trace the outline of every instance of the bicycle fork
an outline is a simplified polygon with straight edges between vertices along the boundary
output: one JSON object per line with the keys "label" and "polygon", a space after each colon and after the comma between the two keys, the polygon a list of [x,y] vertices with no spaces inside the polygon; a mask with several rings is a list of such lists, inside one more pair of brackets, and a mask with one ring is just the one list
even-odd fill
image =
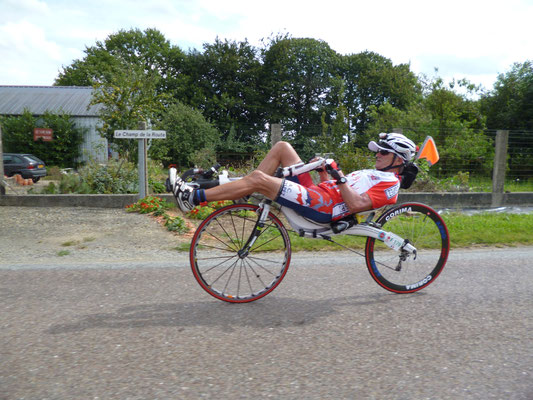
{"label": "bicycle fork", "polygon": [[262,234],[270,209],[271,200],[268,199],[261,202],[259,206],[261,211],[260,217],[258,219],[251,234],[246,242],[243,246],[237,253],[240,259],[245,259],[248,255],[250,250],[259,236]]}

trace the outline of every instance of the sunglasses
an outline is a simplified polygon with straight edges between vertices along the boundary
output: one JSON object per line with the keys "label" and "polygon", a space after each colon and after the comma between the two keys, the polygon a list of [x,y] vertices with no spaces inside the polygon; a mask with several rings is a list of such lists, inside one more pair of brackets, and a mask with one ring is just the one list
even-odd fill
{"label": "sunglasses", "polygon": [[378,151],[381,155],[385,156],[391,153],[392,152],[390,152],[386,150],[380,150]]}

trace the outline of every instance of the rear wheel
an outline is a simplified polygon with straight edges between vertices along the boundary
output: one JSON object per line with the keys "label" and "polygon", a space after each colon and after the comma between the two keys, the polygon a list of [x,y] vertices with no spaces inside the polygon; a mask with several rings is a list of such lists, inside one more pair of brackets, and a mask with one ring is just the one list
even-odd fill
{"label": "rear wheel", "polygon": [[409,293],[417,291],[427,286],[437,278],[446,264],[450,246],[448,230],[444,222],[438,213],[430,207],[417,203],[407,203],[388,210],[375,221],[382,225],[384,230],[394,233],[409,241],[417,250],[417,255],[405,254],[391,249],[382,242],[373,238],[367,238],[365,253],[368,270],[375,281],[384,288],[390,291],[398,293]]}
{"label": "rear wheel", "polygon": [[285,276],[290,263],[291,251],[290,241],[287,231],[279,219],[270,212],[265,225],[261,230],[258,237],[247,253],[241,251],[247,242],[256,225],[259,209],[258,205],[244,204],[234,204],[215,211],[203,221],[197,229],[193,237],[190,250],[190,262],[193,273],[200,286],[211,295],[221,300],[235,303],[250,302],[265,296],[277,287]]}

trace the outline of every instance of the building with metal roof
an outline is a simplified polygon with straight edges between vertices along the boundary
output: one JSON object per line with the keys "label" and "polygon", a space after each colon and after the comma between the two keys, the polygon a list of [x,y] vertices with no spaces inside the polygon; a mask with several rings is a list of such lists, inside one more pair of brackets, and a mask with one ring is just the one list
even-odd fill
{"label": "building with metal roof", "polygon": [[36,116],[42,115],[46,112],[67,114],[71,116],[76,126],[83,131],[84,139],[82,144],[80,161],[84,162],[93,159],[99,162],[107,162],[108,144],[106,139],[101,137],[97,130],[101,123],[99,112],[103,105],[91,105],[93,87],[41,86],[0,86],[0,115],[13,116],[22,115],[26,109]]}

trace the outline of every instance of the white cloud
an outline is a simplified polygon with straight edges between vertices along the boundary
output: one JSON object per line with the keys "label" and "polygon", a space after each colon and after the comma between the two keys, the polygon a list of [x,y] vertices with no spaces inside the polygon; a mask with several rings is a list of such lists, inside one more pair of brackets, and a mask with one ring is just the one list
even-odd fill
{"label": "white cloud", "polygon": [[[339,0],[335,2],[312,0],[272,0],[265,2],[242,0],[150,0],[94,0],[88,3],[69,0],[2,0],[2,9],[0,16],[0,59],[9,61],[9,65],[0,64],[1,84],[51,84],[62,65],[68,65],[76,58],[83,57],[84,49],[120,30],[155,28],[160,30],[170,42],[187,50],[192,46],[201,49],[202,43],[212,43],[216,37],[240,41],[246,38],[254,45],[260,45],[260,39],[279,33],[288,33],[295,37],[310,37],[323,40],[339,53],[347,54],[370,50],[389,58],[395,63],[410,63],[414,72],[432,74],[435,66],[446,77],[468,77],[489,86],[498,73],[505,72],[513,62],[523,62],[530,57],[533,37],[530,33],[530,18],[533,13],[532,0],[508,0],[504,3],[499,0],[449,0],[445,2],[430,2],[426,0],[381,0],[377,2],[357,0]],[[39,59],[39,68],[35,69],[34,61]]]}
{"label": "white cloud", "polygon": [[[26,82],[34,76],[39,77],[39,81],[43,82],[43,79],[48,79],[47,84],[53,84],[53,76],[57,75],[57,65],[62,61],[62,49],[58,44],[48,40],[43,29],[24,20],[16,23],[8,23],[0,27],[0,53],[3,61],[0,67],[0,77],[4,84],[19,83]],[[6,81],[6,77],[14,77],[15,82]]]}

